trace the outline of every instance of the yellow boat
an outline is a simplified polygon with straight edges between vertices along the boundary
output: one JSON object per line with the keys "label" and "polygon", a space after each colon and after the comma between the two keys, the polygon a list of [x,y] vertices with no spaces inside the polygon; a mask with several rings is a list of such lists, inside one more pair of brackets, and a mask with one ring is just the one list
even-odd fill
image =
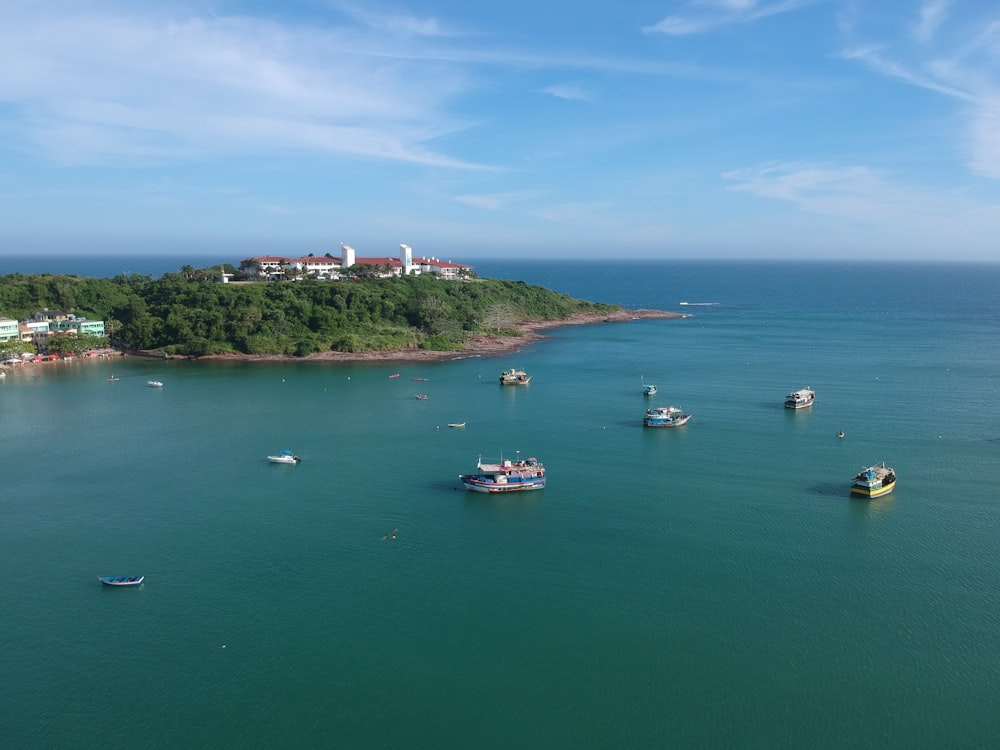
{"label": "yellow boat", "polygon": [[885,466],[884,461],[881,466],[873,466],[865,468],[856,475],[851,485],[851,493],[870,498],[888,494],[893,491],[896,481],[896,474],[894,469]]}

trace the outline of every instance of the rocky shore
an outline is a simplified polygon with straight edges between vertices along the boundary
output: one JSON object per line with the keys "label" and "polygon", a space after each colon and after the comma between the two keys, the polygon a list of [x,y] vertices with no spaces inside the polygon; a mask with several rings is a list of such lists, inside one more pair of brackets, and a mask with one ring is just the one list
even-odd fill
{"label": "rocky shore", "polygon": [[525,321],[517,325],[518,335],[502,336],[478,336],[471,339],[464,349],[455,351],[438,351],[418,349],[409,349],[392,351],[353,353],[329,351],[299,357],[284,355],[258,355],[224,354],[199,357],[198,360],[255,361],[269,362],[286,361],[353,362],[377,361],[392,362],[417,362],[444,361],[479,356],[494,356],[515,352],[529,344],[546,337],[542,331],[562,326],[604,323],[620,323],[638,319],[663,319],[688,317],[680,313],[655,310],[622,310],[609,313],[583,313],[556,320],[539,320]]}

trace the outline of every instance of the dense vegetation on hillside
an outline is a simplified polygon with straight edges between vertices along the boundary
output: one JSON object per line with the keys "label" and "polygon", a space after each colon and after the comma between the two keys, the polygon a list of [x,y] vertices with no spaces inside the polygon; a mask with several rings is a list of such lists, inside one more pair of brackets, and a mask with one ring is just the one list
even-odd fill
{"label": "dense vegetation on hillside", "polygon": [[138,275],[99,279],[67,275],[11,275],[0,277],[0,316],[23,319],[44,308],[72,311],[78,316],[103,321],[111,342],[137,349],[157,349],[167,353],[195,356],[222,353],[306,355],[323,351],[363,352],[419,348],[442,350],[459,349],[471,335],[507,331],[519,321],[530,319],[561,319],[578,312],[611,312],[619,306],[580,301],[525,282],[498,280],[448,281],[429,276],[335,281],[220,283],[193,275],[167,274],[157,279]]}

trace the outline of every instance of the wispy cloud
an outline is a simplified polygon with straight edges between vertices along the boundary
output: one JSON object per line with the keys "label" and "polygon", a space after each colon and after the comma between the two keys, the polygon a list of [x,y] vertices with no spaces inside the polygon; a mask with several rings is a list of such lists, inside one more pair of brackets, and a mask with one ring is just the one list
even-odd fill
{"label": "wispy cloud", "polygon": [[949,3],[942,0],[929,3],[923,7],[920,22],[914,35],[921,44],[908,47],[897,41],[892,58],[887,51],[888,44],[852,46],[841,52],[843,59],[861,62],[877,73],[911,85],[942,94],[962,103],[958,114],[966,120],[964,145],[968,152],[968,167],[977,175],[1000,179],[1000,85],[997,74],[1000,69],[1000,20],[992,20],[984,25],[966,24],[964,38],[959,30],[955,32],[956,41],[950,48],[937,43],[928,49],[937,29],[945,18]]}
{"label": "wispy cloud", "polygon": [[330,4],[346,15],[360,22],[371,29],[399,36],[424,36],[428,37],[451,36],[455,35],[457,31],[446,29],[435,17],[422,17],[400,11],[392,12],[378,11],[358,3],[348,2],[335,2]]}
{"label": "wispy cloud", "polygon": [[474,207],[492,211],[499,211],[538,197],[538,192],[525,190],[500,193],[458,195],[453,199],[460,203]]}
{"label": "wispy cloud", "polygon": [[644,27],[642,33],[661,33],[674,36],[687,35],[709,31],[726,25],[755,22],[764,18],[789,12],[812,3],[816,0],[782,0],[778,2],[761,4],[756,0],[692,0],[689,4],[691,11],[684,15],[668,16],[655,25]]}
{"label": "wispy cloud", "polygon": [[211,154],[297,151],[403,161],[455,168],[475,167],[436,150],[431,143],[440,136],[463,129],[469,123],[448,113],[448,102],[469,87],[461,70],[432,62],[417,62],[382,55],[380,46],[366,52],[350,28],[280,25],[265,19],[241,17],[165,17],[77,12],[65,5],[61,14],[47,13],[43,4],[16,4],[0,12],[0,102],[6,103],[6,133],[31,139],[38,150],[64,163],[113,164],[146,163]]}
{"label": "wispy cloud", "polygon": [[930,41],[935,35],[939,27],[946,21],[952,0],[931,0],[923,5],[920,10],[919,20],[913,30],[913,35],[916,40],[923,43]]}
{"label": "wispy cloud", "polygon": [[576,84],[554,84],[541,89],[541,93],[545,93],[557,98],[575,101],[589,101],[591,97],[590,93],[581,86]]}
{"label": "wispy cloud", "polygon": [[768,163],[748,168],[729,171],[722,175],[730,190],[793,204],[804,212],[833,219],[849,227],[868,226],[896,236],[904,225],[915,237],[923,230],[952,236],[956,225],[977,226],[979,231],[1000,231],[1000,212],[986,204],[977,203],[960,193],[914,188],[894,182],[889,174],[863,166],[840,167],[827,164],[795,163]]}

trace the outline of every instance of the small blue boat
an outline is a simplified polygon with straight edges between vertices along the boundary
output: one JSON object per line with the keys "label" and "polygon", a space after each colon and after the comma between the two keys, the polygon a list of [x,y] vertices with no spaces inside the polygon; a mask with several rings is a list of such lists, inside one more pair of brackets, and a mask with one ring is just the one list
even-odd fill
{"label": "small blue boat", "polygon": [[111,576],[109,577],[99,577],[99,581],[104,585],[108,586],[123,587],[133,587],[142,585],[145,576]]}

